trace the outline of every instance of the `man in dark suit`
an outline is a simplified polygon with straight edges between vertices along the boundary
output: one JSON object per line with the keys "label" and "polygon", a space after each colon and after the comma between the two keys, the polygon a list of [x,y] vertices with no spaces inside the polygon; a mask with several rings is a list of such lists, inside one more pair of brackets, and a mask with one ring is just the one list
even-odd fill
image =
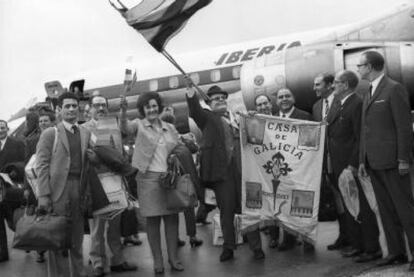
{"label": "man in dark suit", "polygon": [[[328,250],[337,250],[349,245],[349,235],[347,234],[345,210],[343,200],[337,187],[333,185],[334,181],[333,182],[334,177],[332,173],[332,166],[329,148],[326,139],[324,154],[322,178],[321,189],[321,200],[322,205],[328,205],[331,196],[329,192],[332,192],[332,196],[335,208],[339,226],[339,234],[335,242],[327,246]],[[335,96],[333,87],[334,75],[327,73],[321,73],[314,78],[314,89],[316,96],[321,98],[313,105],[312,114],[314,120],[320,122],[327,122],[328,115],[331,111],[332,104]]]}
{"label": "man in dark suit", "polygon": [[[14,162],[23,162],[24,160],[25,152],[24,143],[11,137],[8,137],[8,132],[9,130],[7,122],[4,120],[0,120],[0,173],[7,164]],[[4,219],[10,214],[8,208],[4,204],[0,203],[0,262],[7,261],[9,257],[8,254],[7,239],[6,232],[5,223]]]}
{"label": "man in dark suit", "polygon": [[275,116],[305,120],[312,120],[312,116],[307,112],[295,107],[294,105],[295,103],[295,99],[292,92],[290,90],[286,88],[282,88],[277,92],[276,97],[276,103],[279,109],[278,113],[275,114]]}
{"label": "man in dark suit", "polygon": [[[307,112],[300,109],[294,106],[295,102],[295,98],[292,92],[287,88],[283,88],[278,90],[276,94],[276,104],[279,111],[274,115],[284,118],[288,118],[306,120],[312,120],[312,116]],[[278,248],[279,251],[284,251],[294,247],[296,243],[296,237],[293,235],[286,232],[282,232],[283,236],[283,239]],[[311,244],[305,243],[305,248],[310,250],[315,248]]]}
{"label": "man in dark suit", "polygon": [[[240,145],[238,135],[238,128],[227,109],[227,100],[228,93],[224,91],[218,86],[213,86],[208,90],[207,94],[209,98],[208,103],[212,111],[201,108],[198,97],[196,97],[194,89],[189,88],[187,92],[187,101],[189,108],[190,115],[202,131],[203,135],[200,142],[200,177],[202,182],[214,190],[220,212],[220,220],[224,238],[223,251],[220,257],[220,261],[226,261],[233,258],[233,251],[236,247],[234,224],[234,215],[241,212],[241,164]],[[264,259],[264,254],[258,241],[260,238],[260,232],[253,232],[247,235],[250,246],[255,246],[254,253],[256,259]]]}
{"label": "man in dark suit", "polygon": [[[338,188],[338,179],[344,169],[350,169],[354,175],[357,175],[357,168],[359,164],[359,150],[361,122],[362,101],[358,95],[354,92],[359,82],[357,76],[353,71],[345,70],[337,73],[334,80],[335,96],[335,101],[327,118],[329,124],[327,131],[328,147],[331,155],[333,179],[334,186]],[[358,181],[356,183],[359,194],[360,213],[358,214],[359,223],[353,218],[345,206],[345,211],[346,225],[350,246],[342,251],[343,257],[355,257],[362,254],[354,260],[360,262],[365,262],[376,259],[381,257],[379,242],[379,233],[375,215],[370,208],[361,186]]]}
{"label": "man in dark suit", "polygon": [[[412,131],[410,107],[407,91],[401,84],[391,79],[384,74],[384,57],[376,51],[367,51],[361,55],[360,62],[357,66],[361,78],[370,82],[370,91],[364,96],[362,116],[360,157],[359,173],[364,176],[369,175],[371,179],[383,224],[389,252],[388,256],[380,261],[378,265],[400,264],[407,262],[403,232],[407,235],[410,251],[414,253],[414,203],[409,172],[410,164],[412,160],[411,154],[412,148]],[[414,262],[410,263],[409,271],[414,271]]]}

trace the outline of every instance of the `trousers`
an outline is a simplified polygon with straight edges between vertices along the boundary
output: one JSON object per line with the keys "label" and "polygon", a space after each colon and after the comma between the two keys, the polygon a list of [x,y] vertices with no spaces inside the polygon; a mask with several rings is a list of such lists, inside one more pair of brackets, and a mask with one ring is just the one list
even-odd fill
{"label": "trousers", "polygon": [[[111,261],[111,266],[121,265],[125,260],[122,252],[121,235],[120,222],[121,218],[121,214],[109,221],[95,217],[89,220],[90,231],[91,239],[91,247],[89,253],[93,268],[101,267],[105,268],[107,261],[105,247],[105,234],[106,232],[106,237],[109,248],[112,254]],[[107,229],[104,227],[108,226]]]}
{"label": "trousers", "polygon": [[80,199],[80,180],[77,178],[68,178],[63,192],[60,198],[52,204],[54,212],[59,215],[69,215],[71,219],[72,229],[71,236],[72,234],[72,246],[69,250],[69,259],[65,258],[60,251],[48,251],[47,264],[48,277],[57,277],[66,276],[75,277],[86,276],[83,263],[82,246],[84,230],[84,221],[82,212],[79,207],[81,206]]}
{"label": "trousers", "polygon": [[404,231],[407,236],[410,249],[413,254],[414,248],[414,201],[413,194],[411,190],[411,182],[410,175],[408,174],[401,176],[399,173],[397,168],[385,170],[374,170],[368,167],[367,169],[372,182],[374,192],[377,199],[379,212],[383,223],[384,231],[390,256],[391,255],[405,254]]}

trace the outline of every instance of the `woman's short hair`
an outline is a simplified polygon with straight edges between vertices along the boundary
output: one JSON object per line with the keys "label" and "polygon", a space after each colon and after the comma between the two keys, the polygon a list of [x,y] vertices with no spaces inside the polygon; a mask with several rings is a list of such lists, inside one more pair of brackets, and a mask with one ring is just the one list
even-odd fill
{"label": "woman's short hair", "polygon": [[146,105],[153,99],[157,102],[158,106],[158,111],[159,115],[163,110],[163,107],[161,98],[159,94],[155,92],[147,92],[147,93],[140,95],[137,102],[137,108],[139,112],[142,116],[145,116],[144,110],[144,106]]}
{"label": "woman's short hair", "polygon": [[48,116],[51,122],[54,122],[56,119],[56,117],[54,113],[51,109],[45,108],[43,108],[39,110],[39,117],[46,116]]}

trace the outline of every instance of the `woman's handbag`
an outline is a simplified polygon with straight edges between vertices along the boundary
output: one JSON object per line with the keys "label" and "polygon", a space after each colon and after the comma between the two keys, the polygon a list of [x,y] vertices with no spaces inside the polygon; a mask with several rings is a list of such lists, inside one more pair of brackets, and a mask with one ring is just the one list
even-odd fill
{"label": "woman's handbag", "polygon": [[33,215],[25,215],[19,219],[16,225],[16,230],[13,243],[13,248],[25,250],[45,251],[46,250],[63,250],[71,248],[71,222],[70,217],[49,213],[44,215],[35,214]]}
{"label": "woman's handbag", "polygon": [[173,175],[171,179],[170,188],[167,189],[167,204],[166,202],[167,209],[171,210],[182,211],[186,209],[195,207],[197,204],[197,197],[194,186],[189,173],[185,173],[180,161],[176,155],[171,155],[170,158],[174,168]]}

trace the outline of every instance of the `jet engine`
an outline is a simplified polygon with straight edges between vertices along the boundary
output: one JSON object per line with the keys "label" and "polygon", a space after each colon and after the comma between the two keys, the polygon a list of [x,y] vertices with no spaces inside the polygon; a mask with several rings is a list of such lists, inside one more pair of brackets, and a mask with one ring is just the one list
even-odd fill
{"label": "jet engine", "polygon": [[[242,66],[240,78],[244,102],[248,110],[254,110],[254,98],[259,94],[267,94],[275,103],[275,93],[281,88],[288,87],[296,97],[296,105],[300,108],[310,112],[317,96],[313,90],[313,81],[316,75],[323,72],[333,73],[345,69],[356,71],[360,56],[364,51],[373,50],[383,53],[386,63],[386,72],[392,78],[404,84],[409,92],[411,107],[414,107],[414,42],[348,42],[331,42],[319,44],[301,46],[290,48],[283,52],[278,52],[274,55],[264,56],[246,63]],[[368,81],[362,80],[357,89],[358,94],[368,90]]]}

